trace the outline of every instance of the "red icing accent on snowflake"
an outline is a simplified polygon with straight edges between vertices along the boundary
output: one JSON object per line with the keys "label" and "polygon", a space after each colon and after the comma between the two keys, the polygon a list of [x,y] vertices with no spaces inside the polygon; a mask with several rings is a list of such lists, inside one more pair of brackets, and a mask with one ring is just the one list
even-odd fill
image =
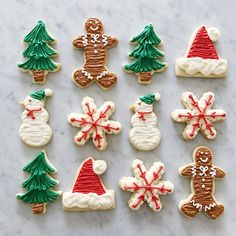
{"label": "red icing accent on snowflake", "polygon": [[[87,110],[86,115],[74,113],[77,115],[81,117],[78,119],[74,117],[69,118],[69,122],[73,125],[81,128],[81,132],[79,132],[76,136],[76,142],[80,145],[82,145],[81,142],[87,142],[90,137],[93,136],[93,141],[95,145],[98,149],[103,150],[104,148],[104,143],[106,143],[105,137],[105,133],[119,133],[120,131],[120,124],[117,122],[108,120],[108,119],[111,115],[113,112],[113,108],[111,105],[107,105],[102,107],[104,109],[99,109],[99,112],[95,109],[96,108],[94,104],[93,103],[93,99],[89,98],[91,100],[83,104],[85,105]],[[90,108],[92,103],[95,107],[94,109]]]}
{"label": "red icing accent on snowflake", "polygon": [[93,168],[93,163],[92,159],[88,159],[88,160],[84,162],[81,168],[75,183],[72,192],[77,192],[86,194],[91,193],[95,193],[99,195],[101,195],[105,193],[105,191],[104,189],[101,181],[97,174],[94,173]]}
{"label": "red icing accent on snowflake", "polygon": [[[160,162],[154,163],[150,170],[146,171],[145,167],[143,166],[143,162],[139,160],[135,160],[132,166],[132,170],[136,178],[129,177],[125,177],[121,180],[120,185],[122,189],[129,191],[134,192],[134,193],[130,201],[130,207],[133,209],[138,209],[143,203],[146,200],[151,208],[155,211],[159,211],[162,206],[160,200],[159,195],[171,193],[173,192],[173,184],[168,181],[159,181],[161,177],[164,172],[164,165]],[[126,181],[130,178],[133,181]]]}
{"label": "red icing accent on snowflake", "polygon": [[28,111],[27,116],[33,118],[31,119],[35,119],[36,118],[34,114],[34,112],[41,111],[42,109],[41,108],[35,109],[30,109],[26,108],[27,113]]}
{"label": "red icing accent on snowflake", "polygon": [[214,45],[212,41],[209,37],[208,33],[205,27],[206,26],[202,26],[197,32],[187,56],[187,58],[199,57],[203,59],[214,59],[219,60],[219,58],[215,49]]}
{"label": "red icing accent on snowflake", "polygon": [[[183,110],[176,110],[179,120],[173,118],[177,121],[190,123],[188,125],[188,132],[186,135],[190,137],[188,138],[193,138],[197,135],[198,131],[198,130],[202,130],[206,133],[207,132],[208,133],[209,131],[209,135],[208,138],[213,138],[216,136],[216,132],[212,124],[214,122],[223,120],[226,116],[226,113],[222,110],[215,110],[209,109],[212,107],[214,100],[214,94],[210,92],[206,93],[205,93],[201,99],[202,104],[200,108],[199,104],[200,102],[196,99],[192,93],[188,93],[187,98],[188,96],[188,100],[187,102],[189,103],[186,108],[190,105],[193,107],[191,109]],[[185,105],[186,101],[184,101]]]}

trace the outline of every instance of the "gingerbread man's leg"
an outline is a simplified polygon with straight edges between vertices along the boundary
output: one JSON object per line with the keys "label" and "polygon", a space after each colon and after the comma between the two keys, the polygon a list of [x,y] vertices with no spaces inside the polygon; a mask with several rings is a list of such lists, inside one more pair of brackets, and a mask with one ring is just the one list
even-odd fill
{"label": "gingerbread man's leg", "polygon": [[93,81],[93,80],[92,76],[85,71],[84,68],[80,68],[82,69],[77,70],[73,73],[73,77],[72,77],[74,82],[79,86],[83,88],[84,87],[86,87],[90,85]]}
{"label": "gingerbread man's leg", "polygon": [[221,204],[217,204],[217,202],[213,199],[212,198],[212,203],[210,203],[214,206],[212,207],[211,208],[209,204],[209,209],[205,209],[205,213],[212,219],[216,219],[221,215],[223,214],[224,210],[224,206]]}
{"label": "gingerbread man's leg", "polygon": [[98,75],[97,82],[102,88],[107,89],[108,89],[115,85],[117,81],[117,76],[114,74],[110,72],[106,71],[104,73],[99,76]]}
{"label": "gingerbread man's leg", "polygon": [[182,206],[181,204],[180,210],[183,214],[187,216],[192,218],[194,217],[201,211],[202,207],[201,205],[197,204],[197,202],[195,202],[194,197],[195,199],[195,195],[189,202],[185,203]]}

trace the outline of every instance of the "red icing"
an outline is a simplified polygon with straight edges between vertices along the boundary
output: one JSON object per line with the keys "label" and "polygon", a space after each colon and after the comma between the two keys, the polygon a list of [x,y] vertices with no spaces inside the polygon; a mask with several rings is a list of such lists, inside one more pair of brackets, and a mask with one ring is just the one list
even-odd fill
{"label": "red icing", "polygon": [[34,114],[34,112],[41,111],[42,109],[41,108],[35,109],[30,109],[26,108],[27,113],[28,111],[27,116],[33,118],[31,119],[35,119],[36,118]]}
{"label": "red icing", "polygon": [[138,112],[139,116],[138,118],[144,121],[146,120],[145,115],[147,114],[151,114],[152,112],[153,111],[149,112]]}
{"label": "red icing", "polygon": [[164,183],[161,188],[156,186],[152,186],[153,182],[158,179],[159,179],[160,175],[159,175],[161,171],[162,171],[164,167],[162,166],[160,166],[157,172],[153,173],[153,177],[151,181],[149,182],[146,177],[146,172],[143,172],[142,168],[141,168],[140,164],[136,165],[140,172],[140,177],[144,180],[145,184],[146,185],[139,185],[135,183],[132,184],[135,186],[129,187],[125,187],[125,190],[133,189],[135,192],[141,189],[144,189],[144,192],[138,197],[138,201],[132,205],[135,209],[144,199],[146,193],[148,190],[151,194],[152,200],[155,204],[156,209],[160,209],[160,205],[158,203],[158,198],[154,195],[153,190],[158,190],[163,193],[166,192],[171,192],[172,190],[168,188],[165,188]]}
{"label": "red icing", "polygon": [[91,193],[96,193],[97,195],[101,195],[105,193],[105,191],[104,189],[101,181],[97,174],[94,173],[93,168],[93,161],[92,159],[88,159],[88,160],[84,162],[83,166],[81,167],[80,172],[74,185],[72,192],[77,192],[86,194]]}
{"label": "red icing", "polygon": [[189,120],[194,119],[196,119],[196,121],[193,125],[192,123],[192,131],[190,134],[191,137],[193,137],[195,132],[197,128],[200,128],[200,121],[202,118],[206,126],[206,129],[209,130],[210,133],[213,137],[214,133],[212,130],[212,124],[208,122],[207,117],[213,117],[211,118],[220,117],[224,117],[227,115],[224,113],[220,114],[216,114],[216,112],[212,112],[210,115],[206,115],[205,113],[209,105],[211,105],[212,96],[209,96],[208,100],[205,101],[205,106],[202,110],[199,106],[197,101],[195,101],[192,95],[189,95],[189,97],[192,103],[192,106],[196,108],[199,112],[198,114],[194,115],[193,115],[189,113],[186,115],[178,114],[179,118],[185,117],[189,119]]}
{"label": "red icing", "polygon": [[112,130],[119,130],[119,128],[113,127],[108,123],[107,125],[102,125],[98,123],[101,119],[106,118],[106,114],[111,108],[111,106],[109,104],[106,108],[104,112],[101,111],[99,116],[95,121],[93,115],[94,114],[94,110],[91,110],[89,103],[84,104],[87,106],[88,111],[86,114],[90,117],[91,121],[89,121],[83,118],[80,120],[73,118],[72,117],[71,122],[79,122],[80,124],[80,126],[87,125],[91,125],[87,130],[83,131],[83,133],[81,137],[77,138],[78,141],[82,141],[80,140],[85,139],[92,129],[94,133],[95,131],[95,135],[94,140],[97,141],[97,147],[100,148],[101,146],[101,141],[102,137],[101,136],[98,132],[97,128],[100,127],[106,131],[109,132]]}
{"label": "red icing", "polygon": [[203,59],[214,59],[219,60],[219,58],[215,49],[214,45],[212,41],[209,37],[206,29],[205,26],[202,26],[197,32],[187,56],[187,58],[199,57]]}

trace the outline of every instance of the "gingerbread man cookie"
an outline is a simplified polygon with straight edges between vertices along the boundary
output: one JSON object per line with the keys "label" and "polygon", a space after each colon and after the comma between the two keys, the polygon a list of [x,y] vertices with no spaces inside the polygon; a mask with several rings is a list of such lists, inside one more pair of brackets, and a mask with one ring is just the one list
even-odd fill
{"label": "gingerbread man cookie", "polygon": [[84,54],[85,62],[82,68],[75,71],[72,76],[72,80],[79,86],[83,88],[88,86],[95,81],[100,87],[104,89],[108,89],[115,85],[117,80],[117,76],[113,73],[108,71],[106,66],[107,54],[107,48],[115,46],[118,42],[117,38],[103,34],[103,24],[99,19],[95,18],[89,18],[85,24],[86,34],[81,35],[73,41],[73,46],[77,48],[84,48]]}
{"label": "gingerbread man cookie", "polygon": [[213,155],[212,151],[208,148],[204,146],[200,146],[194,150],[193,155],[194,162],[180,168],[179,172],[181,176],[191,177],[191,186],[192,192],[186,200],[182,200],[179,205],[180,211],[185,215],[191,218],[195,217],[199,212],[203,212],[206,214],[212,219],[217,219],[224,211],[224,207],[221,203],[217,202],[214,196],[215,178],[222,178],[225,176],[225,172],[221,168],[217,167],[212,164],[213,160]]}

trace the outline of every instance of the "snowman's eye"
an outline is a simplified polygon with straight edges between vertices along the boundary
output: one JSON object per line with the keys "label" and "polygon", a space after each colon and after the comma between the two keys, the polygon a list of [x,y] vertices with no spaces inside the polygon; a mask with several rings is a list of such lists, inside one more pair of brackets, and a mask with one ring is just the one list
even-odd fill
{"label": "snowman's eye", "polygon": [[139,102],[138,105],[141,105],[141,102]]}
{"label": "snowman's eye", "polygon": [[29,99],[29,103],[30,102],[33,100]]}

